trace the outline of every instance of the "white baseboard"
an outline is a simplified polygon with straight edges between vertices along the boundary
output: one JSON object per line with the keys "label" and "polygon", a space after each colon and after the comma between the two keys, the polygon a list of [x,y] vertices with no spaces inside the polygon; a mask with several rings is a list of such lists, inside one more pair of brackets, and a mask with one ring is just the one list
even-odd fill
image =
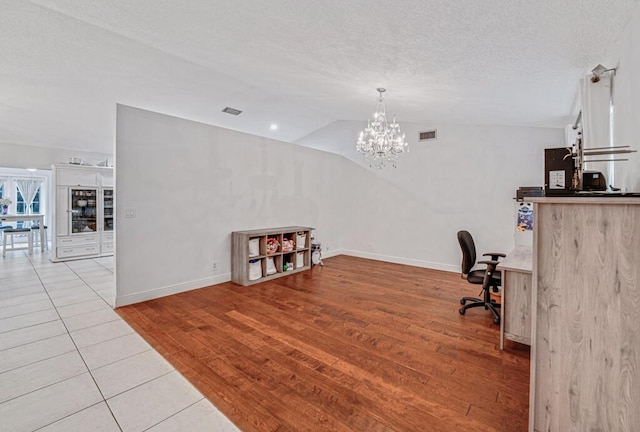
{"label": "white baseboard", "polygon": [[328,258],[344,254],[342,249],[333,249],[335,250],[327,251],[322,251],[322,258]]}
{"label": "white baseboard", "polygon": [[158,288],[138,293],[128,295],[118,296],[116,292],[115,306],[119,307],[150,300],[187,291],[227,282],[231,280],[231,273],[227,273],[208,278],[190,281]]}
{"label": "white baseboard", "polygon": [[[231,274],[227,273],[208,278],[185,282],[173,285],[158,288],[139,293],[122,296],[116,295],[115,303],[116,307],[124,306],[196,289],[231,281]],[[322,258],[328,258],[340,255],[345,255],[387,262],[419,267],[458,273],[461,271],[459,266],[406,258],[351,250],[339,249],[322,252]]]}
{"label": "white baseboard", "polygon": [[[381,261],[418,267],[439,270],[457,273],[460,273],[461,270],[459,265],[453,265],[406,258],[358,251],[342,249],[336,255],[335,250],[333,256],[341,254],[357,257]],[[329,256],[327,253],[327,255],[323,254],[323,256]]]}

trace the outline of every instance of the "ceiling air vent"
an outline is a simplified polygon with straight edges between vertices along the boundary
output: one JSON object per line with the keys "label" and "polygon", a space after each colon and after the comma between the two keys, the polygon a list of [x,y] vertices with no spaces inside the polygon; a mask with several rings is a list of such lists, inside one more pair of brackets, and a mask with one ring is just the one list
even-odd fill
{"label": "ceiling air vent", "polygon": [[222,112],[230,114],[236,116],[243,112],[240,110],[229,107],[227,107],[223,109]]}
{"label": "ceiling air vent", "polygon": [[424,131],[419,132],[419,141],[437,140],[437,131],[435,128],[434,130]]}

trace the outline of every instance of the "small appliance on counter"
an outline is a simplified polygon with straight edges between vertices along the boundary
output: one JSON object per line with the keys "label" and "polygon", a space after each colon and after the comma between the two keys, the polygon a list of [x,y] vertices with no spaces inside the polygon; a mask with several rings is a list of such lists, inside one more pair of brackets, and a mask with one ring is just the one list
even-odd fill
{"label": "small appliance on counter", "polygon": [[[567,196],[614,195],[622,189],[611,186],[609,191],[606,178],[602,172],[584,170],[585,164],[593,162],[599,162],[616,163],[630,160],[626,158],[619,158],[619,156],[637,152],[627,145],[583,148],[582,132],[578,132],[575,142],[571,147],[549,148],[544,150],[544,164],[545,184],[544,188],[545,196]],[[618,194],[626,194],[625,191]]]}
{"label": "small appliance on counter", "polygon": [[568,147],[562,148],[553,148],[544,150],[545,155],[544,159],[545,179],[544,192],[546,196],[568,196],[572,195],[578,190],[577,183],[575,178],[578,174],[574,164],[574,157],[572,149]]}
{"label": "small appliance on counter", "polygon": [[527,197],[544,197],[544,189],[540,186],[520,186],[516,191],[516,201],[523,201]]}
{"label": "small appliance on counter", "polygon": [[582,191],[607,191],[607,186],[606,179],[603,173],[596,171],[583,171],[582,182]]}

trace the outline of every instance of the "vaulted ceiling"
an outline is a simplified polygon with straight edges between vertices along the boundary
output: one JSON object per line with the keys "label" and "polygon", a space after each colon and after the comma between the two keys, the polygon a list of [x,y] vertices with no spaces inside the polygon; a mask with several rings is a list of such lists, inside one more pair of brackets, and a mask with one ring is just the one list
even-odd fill
{"label": "vaulted ceiling", "polygon": [[[638,0],[597,1],[593,0],[314,0],[0,0],[0,142],[111,152],[115,137],[115,104],[122,103],[276,139],[294,141],[337,120],[366,120],[375,108],[376,87],[386,87],[387,106],[401,121],[560,127],[574,120],[578,79],[597,64],[608,60]],[[237,118],[220,112],[227,105],[244,111]],[[280,125],[277,131],[269,130],[272,123]]]}

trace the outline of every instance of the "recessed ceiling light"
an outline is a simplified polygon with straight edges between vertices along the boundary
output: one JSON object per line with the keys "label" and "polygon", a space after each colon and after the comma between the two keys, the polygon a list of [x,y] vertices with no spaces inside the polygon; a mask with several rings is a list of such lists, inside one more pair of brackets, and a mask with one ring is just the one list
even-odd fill
{"label": "recessed ceiling light", "polygon": [[27,171],[34,172],[38,171],[37,170],[36,168],[27,168]]}
{"label": "recessed ceiling light", "polygon": [[278,125],[276,124],[271,124],[270,127],[271,130],[274,131],[278,129]]}

